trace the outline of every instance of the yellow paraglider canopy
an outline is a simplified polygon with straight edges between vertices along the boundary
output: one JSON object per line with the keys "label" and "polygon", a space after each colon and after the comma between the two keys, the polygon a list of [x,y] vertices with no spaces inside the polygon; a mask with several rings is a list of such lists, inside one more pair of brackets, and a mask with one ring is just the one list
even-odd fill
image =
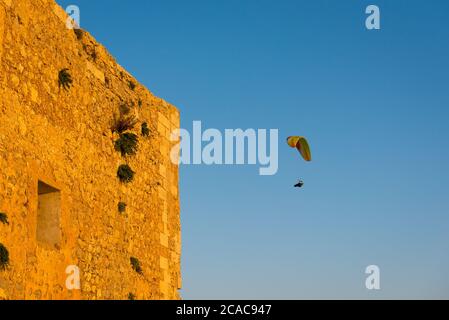
{"label": "yellow paraglider canopy", "polygon": [[290,147],[295,148],[298,150],[305,161],[311,161],[312,157],[311,158],[311,153],[309,145],[307,141],[304,137],[298,136],[292,136],[287,138],[287,142]]}

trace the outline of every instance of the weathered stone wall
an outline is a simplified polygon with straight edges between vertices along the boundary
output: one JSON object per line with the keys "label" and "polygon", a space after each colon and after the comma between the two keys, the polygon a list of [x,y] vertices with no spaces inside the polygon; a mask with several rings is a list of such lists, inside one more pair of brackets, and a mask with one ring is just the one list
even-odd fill
{"label": "weathered stone wall", "polygon": [[[178,167],[170,161],[169,155],[172,144],[169,139],[170,132],[179,126],[179,114],[176,108],[153,95],[135,80],[86,32],[80,40],[73,30],[66,29],[66,13],[52,0],[0,0],[0,212],[7,213],[9,224],[0,223],[0,241],[9,251],[9,266],[0,273],[0,298],[13,299],[128,299],[130,292],[138,299],[177,299],[181,284],[180,265],[180,229],[178,187]],[[61,190],[60,221],[61,239],[60,244],[51,248],[39,244],[37,238],[38,180]],[[123,104],[129,105],[138,122],[132,131],[140,136],[137,155],[124,157],[113,148],[118,135],[111,130],[113,116]],[[70,265],[79,266],[81,273],[81,290],[67,290],[66,285],[66,268]],[[127,162],[136,175],[131,183],[121,183],[117,177],[118,166]],[[59,87],[58,73],[67,67],[73,79],[73,86],[67,90]],[[137,274],[130,265],[130,257],[139,258],[144,274]],[[140,134],[143,121],[148,123],[150,135],[146,138]],[[118,202],[127,203],[126,213],[118,213]],[[137,85],[133,90],[130,81]]]}

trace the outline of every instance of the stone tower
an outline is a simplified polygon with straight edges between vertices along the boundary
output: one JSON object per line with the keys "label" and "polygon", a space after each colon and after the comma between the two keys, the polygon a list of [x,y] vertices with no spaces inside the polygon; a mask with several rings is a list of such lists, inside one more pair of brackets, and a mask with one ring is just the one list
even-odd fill
{"label": "stone tower", "polygon": [[[0,299],[178,299],[181,285],[180,262],[181,247],[178,184],[178,166],[170,160],[171,147],[177,143],[170,140],[170,133],[179,127],[179,112],[175,107],[152,94],[116,63],[112,56],[86,32],[66,28],[67,14],[52,0],[0,0]],[[77,271],[81,285],[77,289]]]}

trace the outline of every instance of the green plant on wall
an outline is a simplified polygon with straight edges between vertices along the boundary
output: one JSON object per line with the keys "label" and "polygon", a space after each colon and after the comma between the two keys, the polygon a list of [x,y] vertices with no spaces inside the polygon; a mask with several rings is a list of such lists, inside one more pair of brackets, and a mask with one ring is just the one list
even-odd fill
{"label": "green plant on wall", "polygon": [[0,271],[2,271],[6,269],[8,267],[9,263],[9,253],[5,246],[4,245],[0,243]]}
{"label": "green plant on wall", "polygon": [[2,212],[0,212],[0,223],[2,223],[6,225],[9,225],[8,218],[6,214]]}
{"label": "green plant on wall", "polygon": [[136,134],[132,133],[121,133],[119,139],[115,141],[115,150],[121,153],[122,156],[131,155],[137,154],[136,153],[138,149],[138,138]]}
{"label": "green plant on wall", "polygon": [[66,90],[70,89],[71,85],[72,85],[73,81],[68,69],[66,68],[59,71],[58,79],[59,83],[59,87],[63,87]]}
{"label": "green plant on wall", "polygon": [[141,132],[142,136],[148,137],[150,134],[150,130],[148,126],[147,122],[143,122],[145,123],[142,123],[141,128]]}
{"label": "green plant on wall", "polygon": [[132,293],[129,293],[128,296],[128,300],[136,300],[136,295]]}
{"label": "green plant on wall", "polygon": [[143,272],[139,259],[135,258],[136,257],[131,257],[130,260],[131,265],[134,271],[138,273],[139,274],[143,274]]}
{"label": "green plant on wall", "polygon": [[114,115],[114,120],[112,127],[112,132],[115,132],[120,134],[126,131],[133,129],[137,122],[137,120],[134,116]]}
{"label": "green plant on wall", "polygon": [[124,213],[126,210],[127,204],[123,202],[119,202],[118,205],[118,209],[119,213]]}
{"label": "green plant on wall", "polygon": [[129,165],[125,164],[121,165],[120,165],[117,172],[117,175],[121,182],[126,183],[128,183],[132,181],[134,177],[135,172],[131,169]]}
{"label": "green plant on wall", "polygon": [[133,81],[129,81],[128,84],[130,89],[134,91],[136,87],[136,85]]}

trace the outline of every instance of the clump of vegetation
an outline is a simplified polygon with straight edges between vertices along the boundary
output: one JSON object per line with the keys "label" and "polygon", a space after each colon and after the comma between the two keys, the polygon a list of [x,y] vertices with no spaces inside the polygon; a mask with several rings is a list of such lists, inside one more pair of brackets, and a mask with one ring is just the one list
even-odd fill
{"label": "clump of vegetation", "polygon": [[139,259],[135,258],[136,257],[131,257],[130,260],[131,265],[134,271],[142,275],[143,273],[143,272]]}
{"label": "clump of vegetation", "polygon": [[70,89],[71,85],[72,85],[73,81],[68,69],[66,68],[65,68],[61,70],[60,69],[58,79],[59,83],[59,87],[63,87],[66,90]]}
{"label": "clump of vegetation", "polygon": [[78,28],[75,28],[73,29],[76,36],[78,40],[82,40],[82,39],[84,35],[84,31],[82,29]]}
{"label": "clump of vegetation", "polygon": [[94,45],[91,45],[83,44],[83,48],[87,55],[88,55],[95,61],[97,60],[97,56],[98,57],[96,48],[98,48]]}
{"label": "clump of vegetation", "polygon": [[118,209],[119,213],[124,213],[126,210],[127,204],[123,202],[119,202],[118,205]]}
{"label": "clump of vegetation", "polygon": [[6,214],[2,212],[0,212],[0,222],[6,225],[9,225],[8,218]]}
{"label": "clump of vegetation", "polygon": [[9,265],[9,253],[5,246],[4,245],[0,243],[0,271],[2,271],[6,269]]}
{"label": "clump of vegetation", "polygon": [[120,138],[119,139],[115,141],[115,150],[121,153],[122,156],[131,155],[137,154],[136,153],[138,149],[138,138],[136,134],[127,132],[129,133],[124,133],[120,134]]}
{"label": "clump of vegetation", "polygon": [[128,296],[128,300],[136,300],[136,295],[132,293],[129,293]]}
{"label": "clump of vegetation", "polygon": [[129,81],[128,84],[130,89],[134,91],[136,87],[136,85],[133,81]]}
{"label": "clump of vegetation", "polygon": [[140,98],[138,101],[138,106],[141,108],[143,104],[142,100]]}
{"label": "clump of vegetation", "polygon": [[150,135],[150,130],[148,126],[147,122],[143,122],[145,123],[142,123],[141,128],[141,132],[142,136],[147,137]]}
{"label": "clump of vegetation", "polygon": [[124,165],[120,165],[117,172],[117,175],[120,181],[124,183],[128,183],[132,181],[134,177],[135,172],[131,169],[129,165],[125,164]]}
{"label": "clump of vegetation", "polygon": [[120,134],[126,131],[133,129],[137,122],[137,119],[133,116],[129,116],[123,115],[122,112],[119,116],[115,115],[114,118],[114,122],[112,126],[112,131]]}

